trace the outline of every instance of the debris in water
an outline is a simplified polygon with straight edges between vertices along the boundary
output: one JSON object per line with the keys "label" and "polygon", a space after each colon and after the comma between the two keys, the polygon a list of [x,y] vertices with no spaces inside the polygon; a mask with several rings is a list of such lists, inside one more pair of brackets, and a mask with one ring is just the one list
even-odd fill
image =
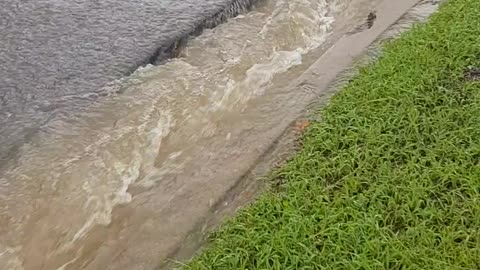
{"label": "debris in water", "polygon": [[367,26],[369,30],[372,26],[373,26],[376,19],[377,18],[376,11],[371,11],[373,12],[370,12],[367,18]]}
{"label": "debris in water", "polygon": [[368,14],[366,22],[359,25],[352,31],[347,34],[354,34],[370,29],[374,24],[377,18],[377,13],[374,9],[374,11],[372,11]]}

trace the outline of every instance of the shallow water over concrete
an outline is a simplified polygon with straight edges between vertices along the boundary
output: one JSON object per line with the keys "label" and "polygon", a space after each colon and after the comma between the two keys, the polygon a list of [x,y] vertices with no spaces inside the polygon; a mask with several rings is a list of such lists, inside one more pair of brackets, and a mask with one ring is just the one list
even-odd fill
{"label": "shallow water over concrete", "polygon": [[[300,88],[290,88],[288,84],[302,73],[338,39],[364,23],[367,15],[383,1],[351,0],[268,0],[252,11],[228,21],[190,41],[178,57],[158,66],[148,66],[99,90],[106,95],[96,102],[88,104],[87,109],[57,114],[27,143],[20,148],[14,161],[6,162],[0,173],[0,269],[153,269],[167,257],[242,175],[251,168],[283,130],[297,116],[316,93],[307,83]],[[316,76],[323,76],[320,68]]]}

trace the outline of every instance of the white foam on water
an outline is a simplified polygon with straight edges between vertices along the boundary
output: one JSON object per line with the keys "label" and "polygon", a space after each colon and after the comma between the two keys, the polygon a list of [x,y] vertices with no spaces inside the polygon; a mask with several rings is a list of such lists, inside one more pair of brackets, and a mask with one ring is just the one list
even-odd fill
{"label": "white foam on water", "polygon": [[[323,0],[306,0],[286,1],[271,1],[275,6],[273,11],[267,16],[259,10],[240,16],[214,29],[204,31],[203,35],[190,41],[181,58],[173,59],[164,65],[141,71],[142,80],[146,82],[140,87],[143,91],[156,88],[167,89],[175,89],[186,94],[173,93],[165,98],[172,98],[168,106],[179,106],[174,109],[182,111],[182,123],[178,123],[179,128],[176,132],[183,135],[182,130],[198,130],[197,134],[190,134],[183,139],[192,141],[213,136],[217,131],[217,126],[211,115],[223,111],[232,111],[245,106],[251,99],[263,94],[271,85],[276,76],[285,72],[291,68],[302,64],[303,56],[320,46],[326,39],[334,21],[330,8],[331,4]],[[164,160],[159,168],[152,166],[137,184],[147,187],[157,184],[165,177],[181,170],[192,158],[187,155],[178,160],[170,155]],[[291,24],[293,40],[284,35],[285,24]],[[198,99],[207,99],[206,104],[192,108],[181,107],[199,103]],[[251,48],[264,45],[266,49]],[[246,37],[235,36],[242,32]],[[292,21],[292,18],[299,18],[299,22]],[[236,75],[232,76],[233,71]]]}
{"label": "white foam on water", "polygon": [[240,105],[246,104],[246,102],[256,95],[262,95],[267,87],[270,85],[275,75],[282,73],[293,67],[302,63],[302,56],[298,49],[294,51],[287,51],[275,52],[270,62],[263,64],[254,64],[251,68],[246,71],[246,78],[240,82],[236,82],[232,80],[228,81],[225,91],[218,101],[212,100],[211,111],[226,110],[230,110]]}
{"label": "white foam on water", "polygon": [[[206,74],[200,77],[207,83],[214,80],[218,83],[214,86],[201,84],[201,88],[210,88],[210,102],[204,110],[214,112],[214,111],[235,109],[247,103],[250,99],[262,94],[270,86],[276,75],[281,74],[293,67],[302,64],[302,57],[324,43],[335,20],[331,13],[333,4],[325,1],[312,1],[296,0],[292,1],[280,0],[274,2],[274,10],[266,17],[256,12],[250,13],[242,17],[238,17],[235,22],[243,26],[261,17],[262,23],[257,30],[255,25],[244,27],[257,34],[246,39],[232,39],[228,33],[223,33],[222,28],[229,28],[228,24],[206,32],[203,36],[194,41],[193,48],[189,48],[187,55],[201,48],[209,48],[203,53],[209,55],[211,49],[214,53],[221,52],[221,58],[224,63],[224,70],[214,73],[209,75],[210,70],[202,71]],[[267,51],[257,57],[257,62],[252,62],[240,79],[234,79],[221,71],[237,68],[237,66],[245,66],[245,59],[251,59],[248,48],[263,43],[272,46],[271,52]],[[210,41],[214,35],[220,40],[213,45]],[[290,25],[291,33],[284,33],[286,24]],[[215,58],[219,55],[211,55],[210,59]],[[183,58],[175,62],[180,62],[184,63]],[[274,39],[278,44],[271,43]],[[291,48],[285,51],[284,48]]]}
{"label": "white foam on water", "polygon": [[150,116],[154,113],[154,110],[147,110],[144,114],[142,124],[137,127],[136,132],[139,134],[146,134],[145,144],[131,150],[131,158],[129,163],[124,163],[114,158],[111,162],[113,165],[115,173],[118,177],[121,183],[116,190],[112,190],[111,193],[104,194],[103,198],[94,195],[93,188],[86,181],[83,187],[86,193],[90,194],[85,205],[86,208],[93,204],[94,212],[83,225],[75,234],[72,239],[65,247],[71,246],[74,242],[84,237],[93,226],[98,225],[109,225],[111,222],[111,216],[113,209],[116,205],[128,203],[132,200],[132,196],[128,191],[129,187],[138,180],[141,172],[153,173],[157,170],[154,165],[157,156],[161,146],[162,139],[169,134],[171,127],[174,126],[171,114],[167,111],[163,111],[154,128],[150,129],[147,126],[150,120]]}
{"label": "white foam on water", "polygon": [[[155,165],[155,160],[161,147],[162,139],[166,137],[170,133],[170,129],[174,126],[173,120],[170,114],[167,114],[166,116],[159,118],[161,119],[157,122],[157,126],[149,132],[149,142],[146,147],[142,169],[142,170],[148,174],[142,179],[141,185],[148,187],[154,184],[151,178],[155,175],[160,171]],[[173,160],[178,156],[174,154],[168,159]]]}

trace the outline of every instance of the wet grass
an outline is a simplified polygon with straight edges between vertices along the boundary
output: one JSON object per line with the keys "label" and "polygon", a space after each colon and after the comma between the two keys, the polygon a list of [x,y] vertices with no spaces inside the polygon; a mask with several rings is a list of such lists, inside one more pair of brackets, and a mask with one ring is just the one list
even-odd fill
{"label": "wet grass", "polygon": [[187,265],[187,269],[480,269],[480,81],[467,74],[480,67],[480,0],[450,0],[426,25],[418,26],[384,48],[384,56],[377,62],[361,70],[360,75],[350,82],[321,113],[322,121],[310,125],[303,139],[303,149],[283,168],[277,172],[276,179],[280,184],[262,196],[216,232],[209,247]]}

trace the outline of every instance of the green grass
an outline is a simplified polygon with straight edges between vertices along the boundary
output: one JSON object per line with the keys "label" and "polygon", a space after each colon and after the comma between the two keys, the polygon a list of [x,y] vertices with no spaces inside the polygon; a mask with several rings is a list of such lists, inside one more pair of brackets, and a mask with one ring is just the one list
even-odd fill
{"label": "green grass", "polygon": [[397,40],[385,46],[383,57],[373,64],[361,70],[360,74],[343,89],[321,113],[322,121],[311,125],[303,138],[303,148],[286,166],[276,173],[279,184],[221,227],[213,236],[210,244],[202,253],[186,265],[187,269],[480,269],[480,81],[466,79],[465,71],[480,66],[480,0],[451,0],[424,25],[417,26]]}

